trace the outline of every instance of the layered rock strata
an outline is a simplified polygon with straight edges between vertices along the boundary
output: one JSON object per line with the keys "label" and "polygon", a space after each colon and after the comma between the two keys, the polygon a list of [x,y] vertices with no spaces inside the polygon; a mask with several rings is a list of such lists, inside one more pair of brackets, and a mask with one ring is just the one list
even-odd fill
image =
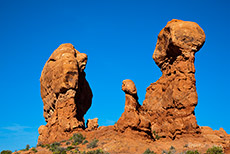
{"label": "layered rock strata", "polygon": [[72,44],[62,44],[54,51],[46,63],[43,69],[40,80],[41,86],[41,95],[44,105],[44,116],[47,123],[46,126],[41,126],[39,129],[39,137],[38,142],[50,142],[54,141],[59,138],[63,138],[73,131],[79,129],[85,129],[84,119],[84,115],[90,107],[92,102],[92,92],[86,79],[84,70],[87,62],[87,55],[78,51],[74,48]]}

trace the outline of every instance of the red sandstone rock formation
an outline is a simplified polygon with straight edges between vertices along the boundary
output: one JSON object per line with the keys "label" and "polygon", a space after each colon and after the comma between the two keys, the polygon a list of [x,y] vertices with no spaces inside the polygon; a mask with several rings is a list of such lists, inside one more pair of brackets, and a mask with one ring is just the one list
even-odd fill
{"label": "red sandstone rock formation", "polygon": [[79,129],[85,129],[84,116],[87,111],[90,107],[92,102],[92,93],[88,83],[85,78],[85,74],[84,70],[87,62],[87,55],[78,51],[70,44],[62,44],[55,50],[46,63],[43,69],[40,80],[41,84],[41,95],[44,105],[44,115],[47,125],[39,127],[39,137],[38,142],[51,142],[61,138],[66,137],[68,133],[74,130]]}
{"label": "red sandstone rock formation", "polygon": [[168,149],[172,146],[176,148],[178,153],[188,150],[197,150],[203,153],[209,148],[215,145],[223,147],[226,153],[230,153],[230,136],[222,129],[213,131],[210,127],[199,127],[197,124],[194,110],[198,100],[197,98],[194,62],[195,58],[195,54],[203,45],[205,41],[205,35],[202,29],[196,23],[178,20],[172,20],[163,28],[159,34],[157,44],[153,56],[153,58],[161,70],[162,74],[161,78],[147,88],[146,97],[141,107],[138,101],[137,91],[134,82],[130,80],[123,80],[122,89],[125,93],[125,110],[115,126],[103,126],[98,128],[97,120],[88,120],[86,130],[84,130],[84,115],[91,105],[92,95],[89,85],[85,78],[84,68],[87,60],[87,56],[78,52],[71,44],[61,45],[51,56],[44,67],[41,78],[41,94],[44,104],[44,116],[47,122],[47,126],[40,126],[38,143],[50,143],[68,139],[73,133],[80,132],[90,140],[95,138],[99,139],[99,147],[111,153],[142,153],[148,148],[158,153]]}

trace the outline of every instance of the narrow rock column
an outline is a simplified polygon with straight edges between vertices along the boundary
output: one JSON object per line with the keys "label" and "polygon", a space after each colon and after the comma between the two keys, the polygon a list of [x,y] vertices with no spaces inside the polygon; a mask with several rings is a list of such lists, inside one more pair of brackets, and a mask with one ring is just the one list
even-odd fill
{"label": "narrow rock column", "polygon": [[115,127],[120,131],[122,132],[125,131],[126,128],[136,128],[140,122],[139,118],[138,109],[140,106],[139,102],[138,104],[138,99],[136,87],[133,81],[128,79],[122,82],[122,89],[125,93],[125,110],[121,117],[119,119]]}

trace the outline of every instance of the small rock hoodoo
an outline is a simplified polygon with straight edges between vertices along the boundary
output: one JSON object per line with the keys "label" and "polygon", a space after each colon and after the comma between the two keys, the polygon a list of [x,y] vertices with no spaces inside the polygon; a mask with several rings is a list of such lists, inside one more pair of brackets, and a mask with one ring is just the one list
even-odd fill
{"label": "small rock hoodoo", "polygon": [[126,128],[136,128],[139,124],[139,114],[138,110],[140,106],[139,102],[138,104],[138,99],[136,87],[133,81],[128,79],[122,82],[122,89],[125,93],[125,110],[124,112],[118,121],[116,125],[116,126],[119,130],[123,132]]}

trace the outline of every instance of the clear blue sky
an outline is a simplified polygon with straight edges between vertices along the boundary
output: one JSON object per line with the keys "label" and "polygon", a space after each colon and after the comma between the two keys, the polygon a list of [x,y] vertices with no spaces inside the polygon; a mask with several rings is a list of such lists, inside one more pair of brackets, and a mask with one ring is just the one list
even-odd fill
{"label": "clear blue sky", "polygon": [[149,85],[157,80],[161,75],[160,69],[156,65],[152,58],[158,34],[170,19],[179,19],[196,22],[202,27],[206,34],[206,42],[201,50],[197,53],[195,62],[196,70],[197,89],[199,100],[195,112],[199,126],[209,126],[214,129],[224,128],[230,134],[230,120],[229,116],[230,102],[229,95],[230,79],[229,48],[230,2],[226,0],[211,0],[177,1],[167,0],[161,1],[157,0],[83,0],[63,1],[55,0],[51,1],[35,0],[0,0],[0,50],[1,54],[0,67],[0,99],[1,106],[0,119],[0,151],[4,149],[17,150],[24,148],[26,144],[36,145],[38,134],[38,126],[46,124],[43,115],[43,104],[40,95],[40,84],[39,80],[41,72],[46,61],[54,50],[62,43],[71,43],[81,52],[88,54],[88,62],[86,70],[88,81],[94,94],[92,106],[86,115],[84,119],[99,117],[99,125],[112,125],[118,120],[124,110],[125,97],[121,89],[122,79],[132,79],[136,85],[141,105],[144,100],[146,89]]}

